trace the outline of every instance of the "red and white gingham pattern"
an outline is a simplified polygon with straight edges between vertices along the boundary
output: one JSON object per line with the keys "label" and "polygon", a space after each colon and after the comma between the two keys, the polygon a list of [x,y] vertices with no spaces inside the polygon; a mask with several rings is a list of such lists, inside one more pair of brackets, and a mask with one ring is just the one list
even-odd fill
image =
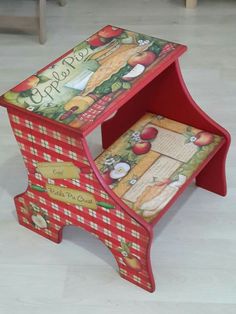
{"label": "red and white gingham pattern", "polygon": [[104,96],[99,99],[87,110],[78,117],[80,121],[92,122],[96,119],[97,119],[99,115],[103,112],[110,103],[112,99],[113,95],[112,93],[109,94]]}
{"label": "red and white gingham pattern", "polygon": [[167,45],[166,43],[162,49],[161,53],[160,53],[159,57],[163,56],[176,48],[176,47],[177,46],[172,43],[167,43]]}
{"label": "red and white gingham pattern", "polygon": [[98,117],[98,115],[102,113],[105,108],[104,105],[100,104],[94,104],[92,107],[80,115],[79,118],[81,121],[92,122]]}
{"label": "red and white gingham pattern", "polygon": [[[148,248],[150,241],[150,236],[147,230],[138,223],[121,208],[113,200],[103,189],[89,165],[87,157],[83,148],[82,142],[79,137],[71,136],[63,128],[56,130],[45,122],[42,122],[14,111],[10,111],[9,114],[11,125],[20,148],[28,171],[29,186],[26,192],[15,198],[16,205],[19,221],[23,225],[55,242],[61,242],[62,228],[67,225],[73,225],[81,227],[93,234],[102,241],[110,249],[117,261],[121,276],[139,286],[149,291],[153,291],[154,287],[151,270],[148,264]],[[45,192],[41,192],[34,190],[30,187],[32,184],[45,188],[47,182],[48,183],[89,192],[93,194],[97,202],[104,202],[115,205],[115,209],[107,209],[100,206],[95,210],[80,206],[68,204],[54,200]],[[70,180],[68,179],[47,179],[35,171],[38,162],[44,161],[52,162],[71,161],[76,166],[82,169],[79,179]],[[31,218],[24,208],[32,204],[37,205],[41,210],[39,214],[46,215],[47,219],[47,228],[42,228],[34,224]],[[130,249],[130,254],[140,262],[142,269],[137,270],[127,265],[124,257],[118,249],[121,247],[121,241],[133,243]]]}

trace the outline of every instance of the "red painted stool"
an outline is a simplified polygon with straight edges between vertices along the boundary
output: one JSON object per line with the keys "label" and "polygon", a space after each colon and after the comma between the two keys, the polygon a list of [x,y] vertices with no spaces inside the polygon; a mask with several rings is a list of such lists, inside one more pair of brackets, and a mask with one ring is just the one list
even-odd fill
{"label": "red painted stool", "polygon": [[[122,277],[151,292],[155,289],[150,259],[150,252],[153,235],[153,227],[190,183],[195,179],[198,186],[221,195],[226,195],[225,160],[231,137],[226,131],[206,115],[195,103],[189,94],[183,81],[178,64],[178,57],[186,50],[185,46],[108,25],[49,65],[7,92],[0,99],[0,104],[7,108],[12,128],[22,153],[28,172],[28,189],[14,198],[20,224],[57,243],[61,241],[63,227],[67,225],[75,225],[83,228],[97,237],[109,248],[116,260]],[[103,152],[94,160],[91,154],[86,137],[101,124]]]}

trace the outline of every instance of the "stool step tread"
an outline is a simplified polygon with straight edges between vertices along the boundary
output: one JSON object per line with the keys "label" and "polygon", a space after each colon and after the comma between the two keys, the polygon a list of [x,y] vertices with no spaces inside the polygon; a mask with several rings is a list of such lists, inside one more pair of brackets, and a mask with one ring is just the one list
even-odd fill
{"label": "stool step tread", "polygon": [[125,203],[145,220],[150,223],[157,220],[158,216],[164,211],[199,172],[202,168],[216,152],[220,148],[224,141],[222,137],[155,114],[147,113],[139,120],[117,140],[98,157],[95,162],[105,181],[109,186]]}

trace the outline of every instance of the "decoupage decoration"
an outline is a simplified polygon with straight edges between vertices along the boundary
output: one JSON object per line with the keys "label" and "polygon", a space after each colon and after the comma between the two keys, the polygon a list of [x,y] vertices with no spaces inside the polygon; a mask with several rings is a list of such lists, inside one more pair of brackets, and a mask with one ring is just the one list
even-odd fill
{"label": "decoupage decoration", "polygon": [[37,165],[36,171],[46,178],[57,179],[75,179],[79,178],[79,174],[80,172],[79,168],[75,167],[72,162],[54,162],[56,163],[48,162],[39,162]]}
{"label": "decoupage decoration", "polygon": [[[177,60],[187,48],[185,46],[120,28],[108,25],[44,68],[31,76],[0,97],[0,104],[7,108],[12,129],[21,151],[28,173],[28,186],[26,191],[15,197],[15,202],[19,223],[33,231],[57,243],[62,240],[62,231],[65,226],[72,225],[80,227],[91,233],[108,247],[117,262],[121,277],[150,292],[156,289],[151,267],[150,254],[153,235],[153,228],[162,216],[193,180],[201,187],[221,195],[226,195],[225,161],[230,141],[228,132],[211,119],[198,107],[189,94],[183,81]],[[97,158],[93,159],[86,137],[99,125],[101,126],[103,151]]]}
{"label": "decoupage decoration", "polygon": [[153,220],[156,216],[168,203],[191,176],[201,165],[204,161],[221,143],[222,137],[205,132],[158,115],[147,113],[116,141],[99,156],[95,161],[102,174],[103,178],[113,191],[136,212],[148,221]]}
{"label": "decoupage decoration", "polygon": [[37,114],[76,128],[80,128],[84,125],[91,123],[102,113],[113,100],[136,84],[148,72],[150,72],[155,65],[160,62],[178,47],[177,44],[118,28],[107,26],[102,33],[99,32],[77,46],[64,56],[48,67],[33,75],[3,95],[3,100]]}

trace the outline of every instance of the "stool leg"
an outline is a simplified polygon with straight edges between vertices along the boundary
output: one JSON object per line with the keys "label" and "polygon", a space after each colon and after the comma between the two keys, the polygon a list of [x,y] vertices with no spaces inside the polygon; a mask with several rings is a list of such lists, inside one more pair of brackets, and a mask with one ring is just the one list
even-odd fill
{"label": "stool leg", "polygon": [[[140,239],[136,239],[135,242],[130,242],[131,234],[128,232],[124,232],[121,242],[118,244],[116,239],[120,237],[120,235],[114,232],[113,237],[109,238],[101,233],[102,227],[99,232],[96,231],[89,226],[89,224],[84,225],[84,224],[78,222],[76,223],[71,221],[71,225],[82,228],[92,234],[103,243],[109,250],[113,256],[117,263],[120,276],[124,279],[152,293],[155,289],[155,284],[153,276],[150,258],[150,254],[151,238],[148,237],[146,233],[142,234]],[[58,244],[62,240],[63,228],[67,225],[63,225],[59,231],[58,229],[57,240]],[[51,238],[51,240],[56,241]]]}
{"label": "stool leg", "polygon": [[39,0],[38,5],[38,10],[39,28],[39,40],[40,44],[44,44],[46,40],[46,0]]}
{"label": "stool leg", "polygon": [[62,229],[64,225],[59,222],[54,220],[52,215],[49,213],[45,214],[45,212],[41,208],[40,204],[36,201],[30,202],[27,196],[27,193],[23,193],[15,197],[15,203],[18,220],[21,225],[42,236],[56,243],[60,243],[62,239]]}
{"label": "stool leg", "polygon": [[153,276],[149,252],[150,250],[151,238],[148,243],[144,243],[140,242],[141,244],[141,248],[145,253],[133,250],[134,253],[132,253],[127,257],[122,255],[117,255],[117,253],[113,251],[113,254],[116,259],[119,269],[119,273],[122,278],[150,292],[155,291],[155,284]]}
{"label": "stool leg", "polygon": [[58,0],[60,6],[65,6],[67,1],[65,0]]}

